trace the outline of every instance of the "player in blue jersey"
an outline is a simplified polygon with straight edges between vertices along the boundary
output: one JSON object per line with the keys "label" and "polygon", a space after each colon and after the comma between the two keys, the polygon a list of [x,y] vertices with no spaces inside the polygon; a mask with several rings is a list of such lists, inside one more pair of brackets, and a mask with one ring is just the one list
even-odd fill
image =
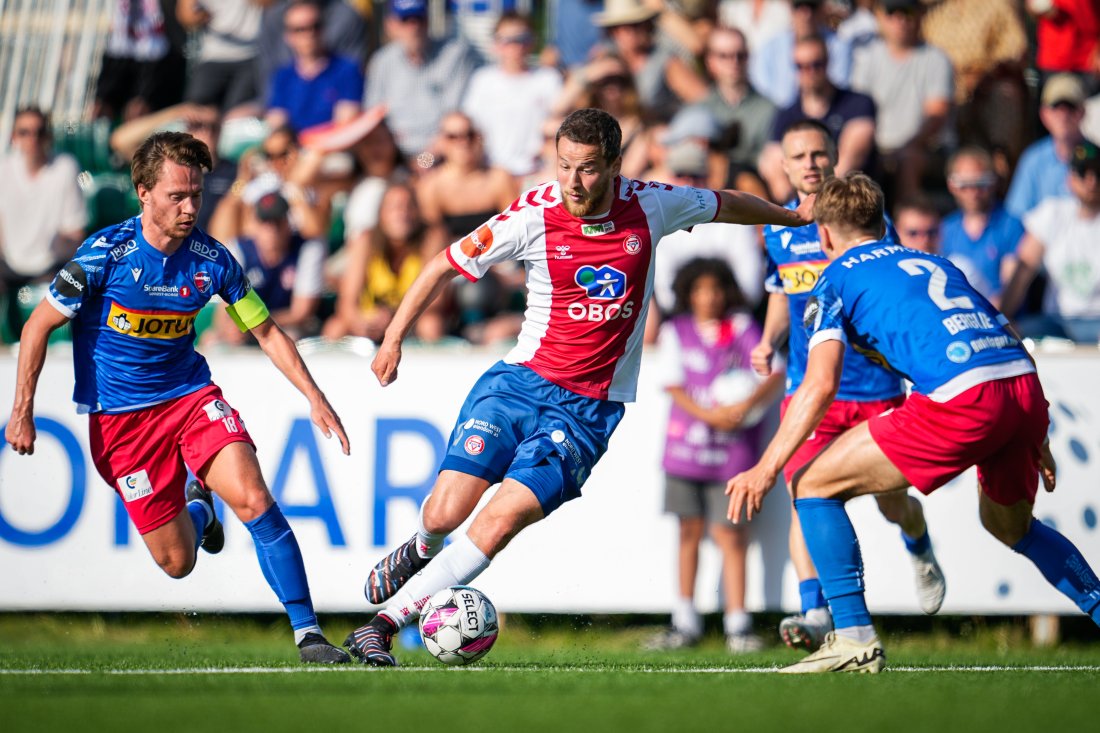
{"label": "player in blue jersey", "polygon": [[[194,349],[196,314],[217,294],[241,329],[248,329],[274,364],[310,402],[312,421],[329,437],[335,432],[346,455],[350,448],[341,422],[314,381],[294,345],[274,321],[227,248],[194,227],[202,196],[204,171],[211,170],[211,155],[205,144],[184,133],[159,133],[149,138],[133,156],[132,177],[143,213],[89,237],[54,279],[47,297],[33,312],[21,336],[14,407],[4,437],[19,454],[33,453],[36,436],[32,406],[50,332],[66,323],[72,323],[76,402],[80,411],[90,413],[90,444],[93,461],[104,480],[116,490],[155,561],[171,578],[185,578],[194,567],[199,545],[212,554],[221,551],[224,537],[210,491],[222,498],[252,534],[263,574],[288,613],[302,662],[347,663],[348,655],[324,639],[314,613],[301,553],[292,531],[264,482],[255,454],[255,446],[239,416],[212,381],[206,361]],[[200,479],[185,488],[188,467]]]}
{"label": "player in blue jersey", "polygon": [[805,376],[774,439],[757,465],[729,480],[730,519],[752,518],[782,467],[821,419],[840,386],[848,344],[913,382],[913,392],[903,406],[849,429],[794,478],[795,504],[809,550],[833,613],[835,630],[819,650],[782,672],[881,671],[886,659],[864,601],[860,548],[843,503],[856,495],[889,493],[911,484],[926,495],[976,464],[981,524],[997,539],[1033,562],[1053,585],[1100,625],[1100,581],[1076,547],[1055,530],[1035,520],[1032,512],[1040,475],[1048,492],[1055,488],[1055,466],[1047,440],[1047,404],[1032,360],[1005,319],[948,260],[883,241],[883,199],[881,189],[864,174],[853,174],[826,182],[813,208],[829,263],[813,289],[803,317],[810,347]]}
{"label": "player in blue jersey", "polygon": [[[765,284],[769,297],[761,342],[753,351],[753,367],[764,376],[770,373],[772,357],[785,338],[789,340],[786,395],[780,411],[785,414],[791,398],[803,380],[808,347],[804,329],[790,327],[791,322],[799,323],[809,294],[828,261],[821,247],[817,224],[798,227],[767,226],[764,230],[768,271]],[[899,406],[904,400],[904,390],[901,378],[849,350],[837,396],[818,427],[801,445],[784,468],[783,475],[789,487],[795,472],[814,459],[828,444],[847,429],[867,419]],[[947,586],[933,551],[919,500],[903,491],[877,497],[881,513],[899,527],[914,568],[920,606],[925,613],[934,614],[940,609]],[[791,125],[784,133],[782,143],[784,169],[798,197],[787,205],[792,208],[819,190],[834,173],[837,148],[826,127],[811,119]],[[800,583],[801,613],[784,618],[780,624],[780,635],[789,646],[813,651],[818,648],[833,625],[816,572],[807,550],[796,515],[792,516],[789,545],[791,559]]]}

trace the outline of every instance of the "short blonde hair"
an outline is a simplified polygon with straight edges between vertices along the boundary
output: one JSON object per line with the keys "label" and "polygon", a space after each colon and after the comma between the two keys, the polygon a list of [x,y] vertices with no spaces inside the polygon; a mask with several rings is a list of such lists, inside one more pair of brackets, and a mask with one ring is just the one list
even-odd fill
{"label": "short blonde hair", "polygon": [[211,154],[206,144],[187,133],[179,132],[160,132],[152,135],[144,141],[135,153],[131,163],[131,175],[135,191],[140,185],[151,191],[159,180],[165,159],[184,166],[199,168],[205,173],[213,169]]}
{"label": "short blonde hair", "polygon": [[883,230],[884,214],[884,195],[878,184],[865,174],[857,172],[851,172],[841,177],[837,177],[827,180],[818,194],[813,211],[815,220],[820,224],[833,225],[840,229],[863,232],[879,233]]}

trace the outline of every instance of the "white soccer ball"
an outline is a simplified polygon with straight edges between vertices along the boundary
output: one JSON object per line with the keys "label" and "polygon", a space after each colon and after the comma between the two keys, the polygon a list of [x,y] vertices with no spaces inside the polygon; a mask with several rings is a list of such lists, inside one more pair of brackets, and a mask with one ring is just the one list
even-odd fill
{"label": "white soccer ball", "polygon": [[442,663],[453,666],[465,665],[479,660],[491,649],[499,633],[498,617],[495,608],[486,596],[476,589],[468,586],[452,586],[433,595],[424,606],[420,619],[420,631],[426,650]]}
{"label": "white soccer ball", "polygon": [[[712,398],[716,404],[726,406],[743,402],[751,396],[761,381],[753,372],[743,369],[731,369],[717,376],[711,383],[710,392]],[[747,414],[741,424],[741,428],[750,428],[758,424],[765,414],[765,408],[757,407]]]}

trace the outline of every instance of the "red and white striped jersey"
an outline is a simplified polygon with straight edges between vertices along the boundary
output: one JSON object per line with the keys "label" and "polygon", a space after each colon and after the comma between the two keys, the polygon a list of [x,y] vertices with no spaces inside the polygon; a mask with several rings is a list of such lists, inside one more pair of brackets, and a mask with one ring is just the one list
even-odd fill
{"label": "red and white striped jersey", "polygon": [[542,184],[525,192],[509,208],[448,248],[447,255],[453,267],[470,280],[477,280],[495,264],[511,260],[524,262],[528,294],[525,318],[516,347],[505,356],[505,362],[527,366],[551,382],[581,395],[626,403],[635,399],[645,321],[653,288],[654,248],[664,235],[715,219],[721,203],[715,191],[633,180],[620,177],[613,182],[614,198],[610,211],[601,216],[576,218],[564,208],[558,182]]}

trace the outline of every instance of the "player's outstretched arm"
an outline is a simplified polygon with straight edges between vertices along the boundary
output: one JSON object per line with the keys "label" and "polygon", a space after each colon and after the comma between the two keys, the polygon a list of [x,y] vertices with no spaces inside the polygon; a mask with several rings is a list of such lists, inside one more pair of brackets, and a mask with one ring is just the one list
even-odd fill
{"label": "player's outstretched arm", "polygon": [[15,395],[11,416],[5,431],[5,439],[19,455],[33,454],[36,432],[33,419],[34,401],[38,380],[45,361],[48,340],[51,333],[66,323],[69,319],[44,299],[32,313],[22,331],[17,367]]}
{"label": "player's outstretched arm", "polygon": [[444,250],[435,255],[421,271],[402,299],[394,316],[386,330],[385,335],[372,363],[372,370],[381,385],[386,386],[396,380],[401,356],[401,344],[419,317],[435,299],[456,274]]}
{"label": "player's outstretched arm", "polygon": [[730,498],[728,518],[738,524],[744,509],[747,521],[760,511],[764,497],[773,487],[779,473],[806,438],[820,423],[840,384],[844,353],[844,343],[837,340],[829,340],[816,345],[810,351],[804,380],[792,397],[785,415],[775,436],[756,465],[729,480],[726,491]]}
{"label": "player's outstretched arm", "polygon": [[303,360],[294,343],[270,317],[249,330],[272,362],[302,394],[306,396],[310,403],[312,420],[327,438],[331,438],[334,432],[337,436],[345,455],[350,455],[350,445],[340,419],[314,380]]}
{"label": "player's outstretched arm", "polygon": [[813,221],[812,209],[817,196],[811,195],[806,197],[794,211],[771,203],[754,195],[738,191],[723,190],[718,192],[721,203],[715,222],[751,225],[761,225],[770,224],[795,227],[805,226]]}

